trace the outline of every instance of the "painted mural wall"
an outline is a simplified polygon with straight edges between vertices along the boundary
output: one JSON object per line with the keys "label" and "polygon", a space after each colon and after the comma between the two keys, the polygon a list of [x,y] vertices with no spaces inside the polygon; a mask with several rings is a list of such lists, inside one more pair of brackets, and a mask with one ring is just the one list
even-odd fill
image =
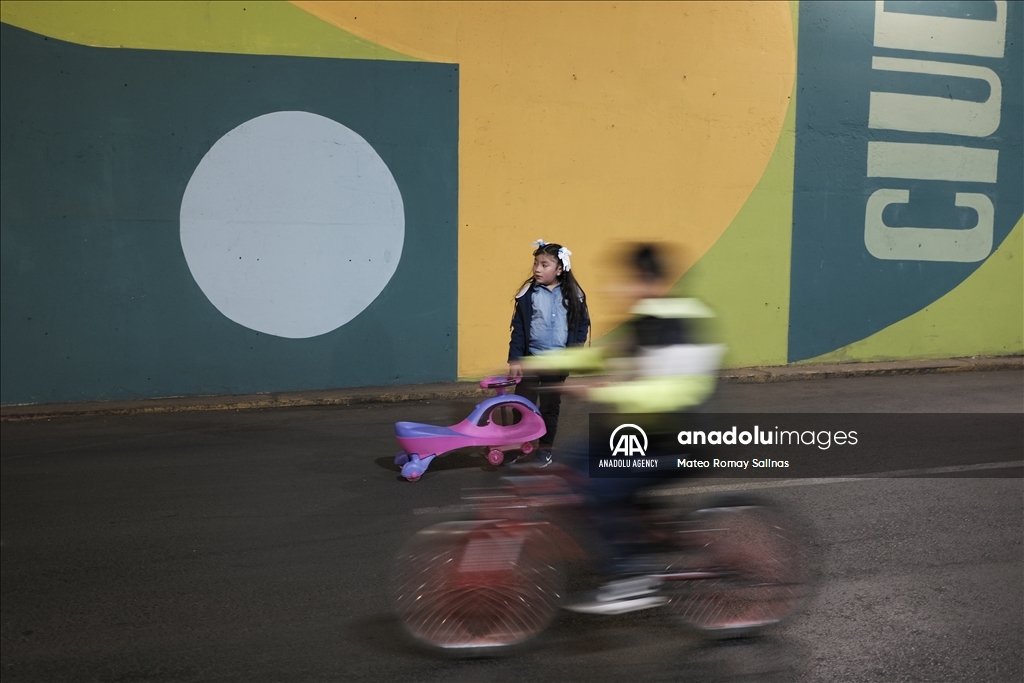
{"label": "painted mural wall", "polygon": [[445,381],[498,371],[506,358],[513,293],[528,273],[533,240],[559,241],[573,250],[573,269],[587,290],[598,338],[621,323],[605,290],[608,257],[622,240],[653,239],[683,244],[677,289],[700,296],[716,309],[732,366],[1019,353],[1024,352],[1022,8],[1019,2],[687,2],[683,3],[383,2],[6,2],[2,2],[2,183],[0,205],[2,236],[2,399],[3,404],[270,391]]}

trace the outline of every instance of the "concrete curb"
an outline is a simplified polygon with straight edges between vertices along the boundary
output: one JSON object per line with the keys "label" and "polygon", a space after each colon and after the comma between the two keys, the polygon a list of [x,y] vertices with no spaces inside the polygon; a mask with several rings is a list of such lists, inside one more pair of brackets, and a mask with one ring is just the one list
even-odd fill
{"label": "concrete curb", "polygon": [[908,375],[956,372],[1017,370],[1024,369],[1024,356],[1005,356],[1001,357],[981,357],[946,359],[805,365],[798,365],[771,367],[758,367],[724,370],[719,373],[720,381],[728,383],[752,383],[853,377]]}
{"label": "concrete curb", "polygon": [[[242,410],[321,406],[347,406],[374,403],[395,403],[420,400],[445,400],[482,397],[490,394],[479,388],[475,382],[458,382],[348,389],[269,393],[265,394],[205,396],[74,403],[14,405],[0,406],[0,421],[7,422],[47,419],[72,416],[90,416],[222,410]],[[720,371],[719,376],[723,383],[758,383],[853,377],[884,376],[959,372],[1019,370],[1024,369],[1024,356],[1006,356],[927,360],[741,368]]]}

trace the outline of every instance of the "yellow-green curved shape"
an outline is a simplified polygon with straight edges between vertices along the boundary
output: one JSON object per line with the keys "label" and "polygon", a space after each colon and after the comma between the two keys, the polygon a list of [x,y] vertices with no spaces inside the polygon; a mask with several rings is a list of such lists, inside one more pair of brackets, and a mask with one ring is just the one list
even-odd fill
{"label": "yellow-green curved shape", "polygon": [[762,178],[729,226],[718,240],[672,290],[676,296],[695,296],[709,305],[716,315],[714,337],[729,344],[724,363],[728,368],[761,365],[783,365],[787,364],[792,227],[793,175],[795,147],[795,97],[784,121],[782,133]]}
{"label": "yellow-green curved shape", "polygon": [[812,363],[960,357],[986,355],[1012,355],[1024,352],[1024,219],[1022,219],[987,261],[958,286],[930,305],[866,338],[805,362]]}
{"label": "yellow-green curved shape", "polygon": [[[676,296],[696,296],[709,305],[717,316],[713,323],[713,338],[727,343],[728,349],[723,362],[728,368],[761,365],[783,365],[787,363],[795,151],[796,84],[794,80],[788,99],[788,108],[770,159],[760,179],[728,227],[715,243],[693,266],[673,289]],[[797,2],[791,2],[789,6],[793,29],[794,51],[798,41]]]}
{"label": "yellow-green curved shape", "polygon": [[244,2],[234,1],[200,2],[175,1],[165,2],[97,2],[5,1],[0,4],[0,19],[5,23],[56,39],[97,47],[155,49],[183,51],[407,61],[421,61],[354,35],[319,19],[287,2]]}

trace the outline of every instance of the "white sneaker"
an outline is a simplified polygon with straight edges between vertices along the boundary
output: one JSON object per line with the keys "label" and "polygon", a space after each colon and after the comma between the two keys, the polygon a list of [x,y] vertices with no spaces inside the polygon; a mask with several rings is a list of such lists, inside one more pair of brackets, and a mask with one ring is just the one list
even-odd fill
{"label": "white sneaker", "polygon": [[574,612],[598,614],[620,614],[663,605],[668,601],[665,596],[658,594],[659,579],[649,576],[642,576],[612,581],[595,591],[581,595],[578,599],[570,601],[564,608]]}

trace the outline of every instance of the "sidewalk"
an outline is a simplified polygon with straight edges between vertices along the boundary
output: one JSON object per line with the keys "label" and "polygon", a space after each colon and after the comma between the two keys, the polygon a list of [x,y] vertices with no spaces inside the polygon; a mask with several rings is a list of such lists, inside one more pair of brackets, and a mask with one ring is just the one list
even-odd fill
{"label": "sidewalk", "polygon": [[[480,389],[475,381],[443,383],[237,395],[198,396],[78,403],[41,404],[0,406],[0,422],[45,419],[56,417],[88,415],[109,415],[216,410],[241,410],[317,406],[343,406],[373,403],[391,403],[420,400],[444,400],[481,397],[491,394]],[[1007,356],[928,360],[742,368],[719,371],[720,382],[728,383],[755,383],[857,377],[976,371],[1024,370],[1024,356]]]}

